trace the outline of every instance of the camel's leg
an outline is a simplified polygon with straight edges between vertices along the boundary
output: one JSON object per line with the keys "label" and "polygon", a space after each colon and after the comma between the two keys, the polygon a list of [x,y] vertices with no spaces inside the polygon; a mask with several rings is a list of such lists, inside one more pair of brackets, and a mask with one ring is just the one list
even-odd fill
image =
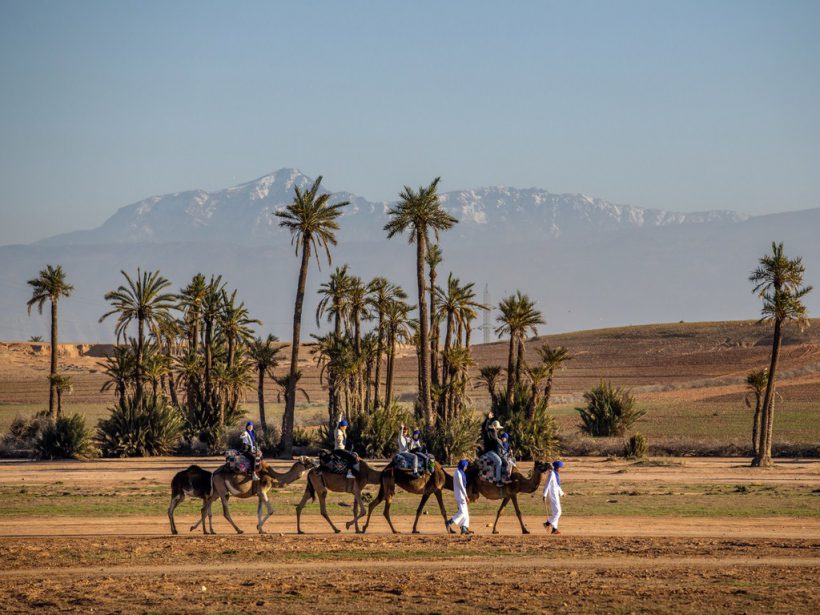
{"label": "camel's leg", "polygon": [[365,533],[369,525],[371,516],[374,509],[381,503],[384,498],[382,496],[382,491],[381,489],[376,498],[369,504],[368,509],[367,518],[365,523],[362,529],[362,533]]}
{"label": "camel's leg", "polygon": [[517,498],[515,495],[511,498],[518,518],[520,523],[523,534],[529,534],[530,532],[526,527],[523,520],[522,514],[520,510]]}
{"label": "camel's leg", "polygon": [[450,533],[456,533],[447,524],[448,518],[444,504],[443,499],[443,494],[441,490],[438,490],[434,492],[436,498],[439,505],[440,510],[444,520],[446,530]]}
{"label": "camel's leg", "polygon": [[242,534],[243,532],[235,523],[231,517],[228,502],[227,496],[220,496],[221,501],[223,510],[223,515],[229,522],[231,524],[238,534]]}
{"label": "camel's leg", "polygon": [[[212,524],[212,517],[211,506],[213,501],[214,501],[212,497],[202,498],[203,504],[200,510],[201,517],[200,520],[190,527],[189,531],[193,531],[201,525],[203,529],[203,534],[215,534]],[[207,514],[210,527],[210,533],[206,528],[206,514]]]}
{"label": "camel's leg", "polygon": [[[212,522],[212,500],[208,499],[207,502],[207,512],[210,535],[214,535],[215,533]],[[203,529],[204,527],[204,517],[203,519]],[[205,502],[204,498],[202,502]]]}
{"label": "camel's leg", "polygon": [[365,516],[365,507],[362,494],[361,485],[360,487],[357,483],[354,488],[354,495],[355,499],[354,504],[354,518],[356,533],[363,533],[359,525],[359,520]]}
{"label": "camel's leg", "polygon": [[391,520],[390,515],[390,509],[392,501],[392,494],[385,497],[385,506],[383,514],[389,525],[391,530],[395,534],[399,533],[394,527]]}
{"label": "camel's leg", "polygon": [[349,530],[352,525],[356,524],[356,533],[359,533],[358,518],[358,512],[359,502],[354,493],[353,512],[353,520],[346,522],[346,529]]}
{"label": "camel's leg", "polygon": [[[258,525],[257,527],[260,534],[264,533],[263,526],[264,524],[273,513],[273,507],[266,493],[262,492],[258,508]],[[266,506],[267,514],[261,519],[261,512],[263,500]]]}
{"label": "camel's leg", "polygon": [[[306,485],[305,491],[301,500],[296,507],[297,533],[300,534],[305,534],[301,529],[300,520],[302,511],[307,502],[307,501],[311,499],[310,486]],[[310,481],[310,478],[307,479]]]}
{"label": "camel's leg", "polygon": [[493,526],[492,533],[497,534],[498,533],[497,528],[497,524],[500,517],[501,513],[505,507],[508,503],[510,499],[509,497],[505,497],[502,502],[498,510],[496,518]]}
{"label": "camel's leg", "polygon": [[415,520],[412,531],[413,535],[419,533],[417,527],[420,517],[427,502],[431,494],[429,493],[423,493],[421,501],[417,509]]}
{"label": "camel's leg", "polygon": [[168,512],[168,517],[169,517],[171,533],[174,535],[178,534],[177,528],[176,528],[174,520],[174,511],[177,506],[184,501],[185,497],[184,491],[178,495],[172,497],[169,505]]}
{"label": "camel's leg", "polygon": [[327,492],[326,490],[320,491],[317,490],[317,495],[319,499],[320,506],[320,510],[322,515],[328,522],[335,533],[339,533],[340,531],[333,523],[329,516],[327,512],[326,503],[326,496]]}

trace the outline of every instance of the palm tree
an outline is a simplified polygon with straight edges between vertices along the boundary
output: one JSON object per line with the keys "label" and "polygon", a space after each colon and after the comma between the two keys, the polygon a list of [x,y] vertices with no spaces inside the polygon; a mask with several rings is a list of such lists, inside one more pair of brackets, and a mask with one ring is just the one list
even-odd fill
{"label": "palm tree", "polygon": [[279,339],[275,336],[270,334],[264,339],[258,337],[248,346],[248,356],[253,363],[257,372],[258,380],[257,390],[258,392],[258,405],[261,425],[263,430],[267,432],[267,427],[265,409],[264,386],[264,381],[266,376],[273,378],[273,371],[279,362],[279,353],[283,347],[274,345]]}
{"label": "palm tree", "polygon": [[500,366],[490,365],[481,368],[479,374],[479,382],[485,386],[486,386],[491,400],[491,408],[493,408],[497,405],[498,399],[497,389],[503,368]]}
{"label": "palm tree", "polygon": [[281,219],[280,225],[290,231],[297,256],[301,250],[301,261],[294,310],[291,360],[288,383],[289,393],[286,397],[286,405],[283,417],[281,448],[283,456],[288,457],[292,456],[295,405],[302,312],[307,274],[312,250],[319,264],[319,250],[324,249],[329,263],[331,262],[330,245],[336,245],[335,231],[339,228],[337,219],[341,214],[341,209],[350,203],[345,201],[329,205],[330,194],[318,194],[322,178],[320,175],[305,193],[297,185],[294,201],[283,210],[274,213]]}
{"label": "palm tree", "polygon": [[436,178],[426,187],[422,186],[416,191],[406,185],[400,195],[400,202],[388,211],[389,221],[384,228],[389,238],[407,232],[411,243],[416,242],[416,267],[419,303],[419,338],[420,350],[418,354],[419,362],[419,396],[420,408],[428,427],[433,427],[435,420],[435,415],[432,410],[430,391],[430,366],[428,330],[429,324],[426,294],[425,265],[427,250],[428,233],[432,231],[438,241],[439,231],[447,230],[457,223],[457,219],[448,214],[440,205],[437,189],[440,178]]}
{"label": "palm tree", "polygon": [[443,261],[441,248],[436,243],[428,247],[426,258],[426,264],[429,272],[430,318],[430,350],[431,380],[433,385],[437,386],[440,384],[438,354],[439,356],[440,318],[436,304],[437,276],[437,266]]}
{"label": "palm tree", "polygon": [[115,390],[115,397],[117,401],[124,400],[126,396],[128,388],[132,381],[134,372],[134,353],[130,345],[118,345],[113,347],[113,353],[106,356],[103,365],[103,372],[108,378],[99,391],[104,392],[112,388]]}
{"label": "palm tree", "polygon": [[752,462],[753,467],[772,465],[771,452],[773,417],[773,402],[776,372],[782,340],[782,328],[786,322],[792,321],[802,330],[808,323],[805,306],[801,300],[812,290],[812,286],[802,286],[805,268],[800,257],[790,259],[784,255],[783,243],[772,242],[772,253],[760,258],[758,268],[752,272],[749,279],[754,285],[754,292],[763,300],[762,317],[759,322],[771,322],[774,326],[772,350],[765,393],[763,398],[760,437],[757,453]]}
{"label": "palm tree", "polygon": [[341,335],[341,323],[348,309],[347,302],[350,286],[353,279],[348,273],[348,265],[346,264],[340,267],[336,267],[335,271],[331,274],[327,282],[322,283],[319,288],[318,293],[321,297],[316,310],[316,322],[318,327],[322,318],[326,313],[329,323],[332,319],[334,325],[334,331],[335,335]]}
{"label": "palm tree", "polygon": [[387,333],[385,325],[385,313],[390,302],[405,300],[407,297],[406,293],[400,286],[392,284],[384,277],[376,277],[368,284],[368,302],[377,319],[377,344],[374,361],[374,406],[378,407],[380,403],[381,375],[381,359],[384,354]]}
{"label": "palm tree", "polygon": [[65,393],[70,394],[73,390],[73,385],[70,376],[63,374],[56,373],[49,375],[49,381],[55,392],[56,398],[56,419],[62,415],[62,395]]}
{"label": "palm tree", "polygon": [[[214,367],[213,357],[214,353],[214,339],[215,331],[222,309],[225,293],[221,275],[215,277],[212,275],[206,287],[202,298],[201,309],[201,315],[204,325],[204,339],[203,343],[204,355],[204,403],[212,409],[215,404],[212,382],[212,375]],[[221,419],[219,424],[223,426]]]}
{"label": "palm tree", "polygon": [[767,370],[763,369],[749,373],[746,378],[747,394],[744,400],[748,408],[752,406],[749,397],[753,395],[755,402],[755,410],[753,420],[752,443],[753,457],[758,455],[759,437],[761,425],[762,402],[768,378]]}
{"label": "palm tree", "polygon": [[521,381],[520,377],[523,361],[524,341],[529,331],[537,335],[537,325],[545,323],[541,314],[535,307],[535,304],[528,296],[517,290],[516,294],[504,298],[499,305],[500,315],[496,318],[500,325],[496,330],[496,334],[500,337],[507,333],[510,337],[508,356],[506,403],[508,407],[511,403],[515,385],[520,385]]}
{"label": "palm tree", "polygon": [[302,388],[297,385],[302,376],[301,370],[297,370],[295,378],[295,383],[293,383],[290,374],[285,374],[281,376],[276,376],[273,378],[274,382],[278,385],[279,389],[277,393],[277,403],[281,403],[283,396],[287,406],[289,394],[290,395],[292,391],[294,395],[298,392],[304,396],[308,403],[310,403],[310,398],[307,392]]}
{"label": "palm tree", "polygon": [[573,358],[565,347],[559,346],[555,348],[551,348],[548,343],[544,343],[537,351],[541,358],[542,364],[547,370],[544,392],[545,405],[549,405],[550,398],[553,384],[553,379],[555,372],[563,369],[563,364]]}
{"label": "palm tree", "polygon": [[179,308],[183,313],[183,318],[188,326],[189,336],[189,347],[196,353],[200,339],[201,334],[200,327],[203,302],[204,304],[208,291],[208,286],[205,277],[202,273],[197,273],[189,284],[185,287],[181,289],[179,297]]}
{"label": "palm tree", "polygon": [[143,272],[138,268],[136,278],[132,279],[125,271],[120,271],[126,280],[126,285],[120,285],[118,289],[105,294],[105,300],[111,303],[112,309],[99,318],[99,323],[112,315],[117,314],[116,333],[118,339],[125,339],[128,326],[136,320],[137,326],[137,345],[135,357],[135,398],[137,406],[143,398],[143,355],[145,343],[145,329],[157,326],[160,322],[170,319],[169,311],[177,305],[176,296],[163,290],[171,285],[168,280],[160,275],[159,271]]}
{"label": "palm tree", "polygon": [[396,344],[412,335],[410,323],[408,319],[409,312],[414,308],[400,300],[395,300],[388,303],[385,310],[385,326],[387,342],[387,369],[385,391],[385,407],[389,407],[392,403]]}
{"label": "palm tree", "polygon": [[229,367],[233,367],[237,344],[250,344],[253,340],[253,332],[250,326],[263,324],[259,320],[250,318],[248,310],[245,306],[244,302],[236,303],[236,289],[229,296],[224,290],[221,311],[218,318],[218,326],[219,332],[225,339],[227,343],[227,355],[226,360]]}
{"label": "palm tree", "polygon": [[[32,307],[37,306],[38,313],[42,314],[43,306],[48,299],[51,304],[51,315],[50,376],[56,376],[58,364],[57,354],[58,340],[58,305],[60,297],[69,297],[74,289],[72,285],[67,283],[65,274],[60,266],[47,265],[45,269],[41,270],[37,278],[28,281],[27,284],[32,287],[32,295],[27,304],[28,314],[31,314]],[[49,412],[52,418],[56,419],[58,415],[58,410],[55,406],[55,385],[50,381],[49,392]]]}

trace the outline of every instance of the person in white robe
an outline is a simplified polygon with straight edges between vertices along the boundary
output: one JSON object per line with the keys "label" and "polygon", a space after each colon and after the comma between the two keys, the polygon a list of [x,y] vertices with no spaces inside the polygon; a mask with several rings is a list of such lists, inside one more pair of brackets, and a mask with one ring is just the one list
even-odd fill
{"label": "person in white robe", "polygon": [[459,462],[457,469],[453,477],[454,494],[458,510],[456,514],[445,523],[448,529],[453,525],[459,526],[462,534],[473,534],[474,532],[469,529],[470,520],[468,507],[467,494],[467,482],[466,471],[469,466],[469,462],[465,459]]}
{"label": "person in white robe", "polygon": [[561,502],[560,498],[565,495],[560,484],[560,470],[564,465],[563,461],[557,460],[552,463],[552,468],[547,479],[543,494],[545,506],[549,501],[550,514],[544,524],[545,529],[553,534],[560,534],[558,527],[558,522],[562,513]]}

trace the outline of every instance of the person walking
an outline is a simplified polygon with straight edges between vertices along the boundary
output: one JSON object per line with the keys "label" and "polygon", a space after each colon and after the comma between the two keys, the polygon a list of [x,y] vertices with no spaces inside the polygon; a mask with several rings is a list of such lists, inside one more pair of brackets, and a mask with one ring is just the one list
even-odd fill
{"label": "person walking", "polygon": [[559,518],[561,517],[562,511],[560,498],[565,495],[560,485],[560,477],[559,473],[564,464],[562,460],[557,460],[552,463],[552,468],[547,479],[543,494],[543,498],[545,505],[549,502],[551,514],[544,523],[545,529],[553,534],[560,534],[558,527]]}
{"label": "person walking", "polygon": [[461,528],[461,534],[473,534],[474,532],[469,529],[470,520],[469,516],[467,496],[467,481],[466,472],[469,466],[469,461],[463,458],[458,464],[457,469],[453,478],[453,489],[458,511],[454,516],[445,523],[448,529],[454,524]]}

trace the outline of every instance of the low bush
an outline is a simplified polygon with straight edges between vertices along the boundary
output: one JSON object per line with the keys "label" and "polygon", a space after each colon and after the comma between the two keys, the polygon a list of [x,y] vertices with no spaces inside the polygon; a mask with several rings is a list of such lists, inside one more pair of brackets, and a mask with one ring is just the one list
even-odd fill
{"label": "low bush", "polygon": [[46,459],[87,458],[96,455],[96,450],[92,443],[91,433],[86,426],[84,417],[75,414],[70,416],[61,416],[55,421],[49,421],[36,440],[35,452],[38,457]]}
{"label": "low bush", "polygon": [[50,423],[48,411],[41,411],[32,416],[18,416],[14,418],[8,430],[0,442],[0,446],[3,456],[30,456],[35,454],[37,443],[42,433]]}
{"label": "low bush", "polygon": [[179,411],[168,403],[163,397],[155,399],[146,399],[139,405],[131,398],[122,398],[112,410],[110,417],[99,421],[96,439],[104,456],[111,457],[150,456],[171,454],[178,447],[183,426],[183,419]]}
{"label": "low bush", "polygon": [[440,423],[427,433],[427,442],[430,450],[440,463],[455,463],[464,458],[473,459],[476,455],[481,435],[481,417],[466,409],[446,423]]}
{"label": "low bush", "polygon": [[231,427],[240,423],[244,418],[244,412],[238,409],[232,411],[230,407],[226,409],[224,429],[220,424],[219,411],[205,404],[190,403],[181,406],[182,428],[183,437],[192,449],[194,443],[198,443],[211,453],[222,453],[228,444],[228,437]]}
{"label": "low bush", "polygon": [[554,418],[549,412],[547,403],[543,400],[534,406],[531,417],[527,417],[526,413],[521,411],[509,414],[504,427],[510,437],[510,444],[513,452],[519,460],[549,460],[557,457],[560,448]]}
{"label": "low bush", "polygon": [[315,444],[317,435],[315,430],[302,427],[295,427],[293,433],[293,445],[300,447],[309,447]]}
{"label": "low bush", "polygon": [[581,421],[581,430],[595,437],[608,436],[621,436],[634,425],[636,421],[645,415],[645,411],[636,408],[634,398],[628,390],[614,386],[609,382],[602,381],[598,386],[583,394],[587,407],[577,408]]}
{"label": "low bush", "polygon": [[628,459],[640,459],[645,458],[648,452],[648,445],[647,438],[639,432],[635,432],[624,444],[624,457]]}

